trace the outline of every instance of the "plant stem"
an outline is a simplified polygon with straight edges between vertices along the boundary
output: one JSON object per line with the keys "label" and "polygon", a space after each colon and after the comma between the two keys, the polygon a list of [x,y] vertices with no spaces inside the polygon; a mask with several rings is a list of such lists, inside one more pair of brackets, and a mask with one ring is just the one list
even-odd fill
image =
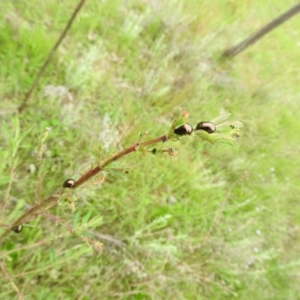
{"label": "plant stem", "polygon": [[19,112],[22,112],[30,98],[33,91],[36,87],[45,70],[52,59],[56,50],[57,50],[60,45],[65,37],[75,19],[75,18],[82,7],[85,1],[86,0],[80,0],[80,1],[74,11],[65,28],[56,43],[51,50],[47,58],[36,77],[32,85],[28,91],[25,95],[25,97],[18,109]]}
{"label": "plant stem", "polygon": [[118,153],[110,157],[103,162],[101,166],[98,166],[84,174],[81,178],[76,181],[76,187],[80,186],[81,185],[100,172],[107,166],[124,156],[136,151],[139,147],[143,147],[146,146],[160,142],[164,142],[168,140],[167,136],[165,135],[142,143],[138,143],[126,149],[125,149]]}
{"label": "plant stem", "polygon": [[25,298],[23,294],[22,294],[17,286],[13,280],[13,279],[9,274],[6,268],[5,264],[1,259],[0,263],[0,267],[5,275],[8,279],[13,288],[16,292],[18,296],[18,299],[25,300]]}
{"label": "plant stem", "polygon": [[3,201],[1,215],[2,213],[2,217],[3,217],[10,194],[11,189],[14,177],[15,167],[15,159],[13,156],[12,161],[12,165],[10,170],[10,174],[9,181],[8,185],[6,189]]}
{"label": "plant stem", "polygon": [[[138,148],[142,147],[161,142],[165,142],[169,139],[167,135],[162,136],[142,143],[137,143],[128,148],[125,149],[115,154],[108,158],[99,166],[97,166],[86,173],[80,178],[76,182],[76,187],[77,187],[83,184],[100,172],[104,170],[104,168],[122,157],[127,155],[133,152],[137,151]],[[12,230],[12,229],[19,225],[22,225],[32,219],[36,213],[43,209],[49,209],[58,205],[62,195],[65,194],[61,191],[57,192],[41,202],[31,208],[18,218],[0,237],[0,243]]]}
{"label": "plant stem", "polygon": [[268,33],[270,32],[283,23],[288,20],[295,15],[300,12],[300,3],[298,3],[287,11],[267,24],[259,30],[250,36],[246,39],[234,46],[228,49],[222,53],[221,57],[226,58],[231,58],[235,56],[259,40]]}

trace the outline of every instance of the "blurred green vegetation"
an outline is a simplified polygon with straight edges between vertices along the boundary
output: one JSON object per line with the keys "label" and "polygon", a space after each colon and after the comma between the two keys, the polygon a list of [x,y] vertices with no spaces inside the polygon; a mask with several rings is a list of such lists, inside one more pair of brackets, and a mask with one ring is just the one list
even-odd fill
{"label": "blurred green vegetation", "polygon": [[[149,139],[166,133],[179,109],[189,110],[192,124],[211,119],[225,112],[231,112],[234,119],[241,120],[244,124],[242,136],[234,147],[213,146],[198,139],[188,137],[168,144],[180,153],[175,157],[136,153],[118,161],[114,167],[128,167],[133,170],[123,178],[114,173],[107,173],[102,184],[100,176],[70,196],[74,201],[76,213],[65,202],[48,212],[59,219],[43,215],[25,225],[21,234],[11,234],[1,246],[2,272],[0,278],[0,299],[17,299],[17,294],[3,270],[4,266],[19,290],[28,299],[201,299],[299,299],[300,208],[299,203],[299,119],[300,71],[299,66],[300,20],[298,15],[232,60],[220,63],[218,58],[222,51],[238,42],[293,5],[293,1],[181,0],[140,1],[94,0],[87,1],[41,80],[27,107],[19,116],[20,135],[28,133],[19,145],[7,136],[8,129],[14,135],[18,126],[14,116],[36,75],[74,10],[77,1],[31,1],[5,0],[0,3],[0,115],[3,129],[0,133],[1,200],[7,204],[0,217],[1,231],[31,206],[60,188],[66,178],[78,178],[93,165],[108,155],[137,142],[140,132],[149,131]],[[103,249],[100,253],[69,230],[68,224],[74,226],[85,236],[103,243]],[[39,160],[38,137],[49,129],[43,161]]]}

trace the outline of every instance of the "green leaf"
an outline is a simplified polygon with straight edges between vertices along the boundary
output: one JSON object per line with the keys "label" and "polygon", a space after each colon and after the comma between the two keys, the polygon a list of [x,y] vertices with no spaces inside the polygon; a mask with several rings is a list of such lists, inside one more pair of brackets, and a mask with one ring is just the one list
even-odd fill
{"label": "green leaf", "polygon": [[203,130],[199,130],[194,133],[194,134],[199,137],[205,141],[210,142],[208,143],[214,144],[214,140],[212,136],[212,134],[210,134]]}
{"label": "green leaf", "polygon": [[40,143],[43,144],[46,140],[48,136],[49,132],[47,129],[45,132],[40,135]]}
{"label": "green leaf", "polygon": [[10,180],[10,176],[1,176],[0,179],[0,186],[3,185],[7,184]]}
{"label": "green leaf", "polygon": [[81,211],[78,211],[75,215],[73,223],[74,225],[75,228],[79,223],[81,216]]}
{"label": "green leaf", "polygon": [[108,168],[105,168],[106,171],[117,175],[123,179],[125,183],[126,181],[127,183],[128,179],[126,175],[124,175],[124,173],[120,170],[119,170],[111,168],[112,169]]}
{"label": "green leaf", "polygon": [[55,262],[56,258],[55,250],[52,248],[50,248],[49,251],[49,258],[51,263]]}
{"label": "green leaf", "polygon": [[87,228],[94,228],[103,224],[103,220],[102,216],[98,215],[96,216],[91,219],[90,219],[88,223],[86,223],[84,227]]}
{"label": "green leaf", "polygon": [[3,122],[2,125],[2,127],[6,135],[10,138],[11,138],[11,135],[10,130],[6,122]]}
{"label": "green leaf", "polygon": [[32,131],[33,127],[30,128],[26,131],[22,133],[18,140],[19,143],[21,143],[26,136]]}
{"label": "green leaf", "polygon": [[227,144],[231,146],[233,146],[233,145],[236,140],[236,139],[232,137],[228,134],[218,133],[214,133],[216,134],[212,134],[213,139],[215,143],[218,143]]}
{"label": "green leaf", "polygon": [[14,136],[16,140],[18,140],[20,132],[20,125],[18,116],[14,116],[16,117],[13,117],[12,121],[14,129]]}
{"label": "green leaf", "polygon": [[235,121],[230,124],[231,128],[238,129],[239,129],[243,127],[243,123],[239,121]]}
{"label": "green leaf", "polygon": [[83,218],[81,223],[84,224],[86,224],[89,220],[92,214],[92,211],[91,210],[89,211],[88,212]]}
{"label": "green leaf", "polygon": [[231,115],[231,113],[226,113],[224,114],[223,114],[210,121],[211,122],[216,125],[218,125],[224,122],[229,119],[229,118]]}

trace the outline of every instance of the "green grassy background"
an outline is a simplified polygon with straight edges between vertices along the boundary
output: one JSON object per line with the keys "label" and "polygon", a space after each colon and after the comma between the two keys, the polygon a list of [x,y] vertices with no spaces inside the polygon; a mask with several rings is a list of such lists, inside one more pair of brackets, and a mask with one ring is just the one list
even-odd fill
{"label": "green grassy background", "polygon": [[[242,135],[234,147],[213,146],[190,137],[168,144],[180,153],[175,157],[136,153],[116,162],[115,167],[128,167],[133,170],[123,178],[114,173],[107,174],[104,183],[94,180],[71,196],[75,202],[76,212],[64,203],[48,212],[67,223],[58,225],[51,217],[40,216],[27,224],[21,234],[10,234],[1,246],[0,299],[17,299],[17,294],[4,272],[4,267],[17,287],[29,299],[300,299],[299,236],[300,213],[299,202],[299,117],[300,73],[299,69],[300,17],[296,17],[232,60],[220,63],[217,59],[224,49],[235,44],[293,5],[293,1],[226,0],[202,1],[191,0],[131,1],[87,1],[47,70],[26,109],[18,115],[21,135],[31,129],[18,147],[11,143],[4,129],[14,132],[16,109],[22,102],[37,73],[67,22],[76,5],[75,1],[29,1],[5,0],[0,2],[0,115],[3,129],[0,133],[1,157],[1,199],[8,202],[0,217],[1,231],[40,198],[44,199],[60,188],[66,177],[78,178],[101,158],[137,142],[140,132],[150,131],[146,139],[165,134],[179,109],[189,110],[191,123],[212,119],[224,112],[231,112],[234,119],[241,120],[244,126]],[[42,163],[38,154],[38,137],[50,127]],[[104,244],[100,253],[79,237],[87,236]],[[80,235],[71,234],[66,224],[73,225]],[[99,143],[104,146],[99,159]],[[86,222],[90,213],[92,221]]]}

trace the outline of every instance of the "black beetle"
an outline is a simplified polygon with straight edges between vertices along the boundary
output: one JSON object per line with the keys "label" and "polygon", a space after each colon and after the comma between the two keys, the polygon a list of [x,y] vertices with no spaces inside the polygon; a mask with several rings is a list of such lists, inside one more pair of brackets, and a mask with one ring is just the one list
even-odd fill
{"label": "black beetle", "polygon": [[12,228],[12,230],[16,233],[20,233],[22,231],[23,227],[22,225],[19,225]]}
{"label": "black beetle", "polygon": [[193,127],[190,124],[186,123],[187,124],[182,125],[174,130],[174,133],[178,135],[191,135],[193,131]]}
{"label": "black beetle", "polygon": [[73,179],[67,179],[63,184],[63,188],[74,188],[76,185],[76,181]]}
{"label": "black beetle", "polygon": [[216,127],[215,124],[214,124],[210,122],[205,121],[203,122],[198,123],[195,130],[203,130],[210,134],[215,132],[216,131]]}

